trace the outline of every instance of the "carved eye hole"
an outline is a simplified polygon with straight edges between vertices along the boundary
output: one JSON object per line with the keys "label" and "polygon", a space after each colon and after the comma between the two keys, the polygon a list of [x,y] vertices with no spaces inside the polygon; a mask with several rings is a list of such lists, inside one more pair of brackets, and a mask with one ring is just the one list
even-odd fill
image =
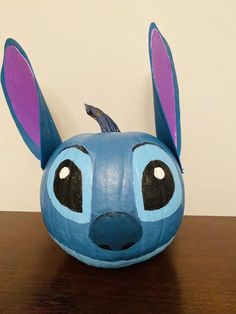
{"label": "carved eye hole", "polygon": [[168,166],[163,162],[159,160],[155,160],[148,163],[143,172],[142,181],[142,189],[144,205],[144,209],[150,211],[159,209],[166,205],[171,199],[173,195],[175,187],[173,176]]}
{"label": "carved eye hole", "polygon": [[82,212],[82,175],[80,170],[71,160],[67,159],[62,162],[58,167],[55,173],[54,182],[53,186],[55,195],[59,202],[73,211]]}

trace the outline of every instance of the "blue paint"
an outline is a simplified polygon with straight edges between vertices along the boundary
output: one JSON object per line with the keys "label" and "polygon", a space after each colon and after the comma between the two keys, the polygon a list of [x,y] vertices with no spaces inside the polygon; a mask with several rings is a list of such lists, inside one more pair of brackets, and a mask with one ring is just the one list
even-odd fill
{"label": "blue paint", "polygon": [[[182,177],[179,166],[171,152],[156,138],[148,134],[135,132],[127,133],[111,133],[87,134],[75,136],[61,145],[55,152],[49,161],[45,170],[42,182],[41,191],[41,205],[44,221],[52,237],[56,239],[62,245],[75,252],[79,255],[87,256],[89,258],[100,261],[97,265],[102,265],[104,260],[104,268],[108,261],[130,260],[138,258],[144,255],[148,254],[169,242],[171,238],[175,236],[183,217],[184,193],[182,182]],[[65,151],[70,152],[71,148],[65,149],[74,145],[80,145],[85,147],[91,159],[93,172],[92,173],[92,199],[91,206],[92,210],[90,222],[86,223],[79,222],[69,209],[67,219],[53,203],[52,190],[48,188],[48,181],[55,163],[66,157]],[[133,160],[135,152],[140,152],[146,145],[140,146],[133,151],[135,145],[145,142],[153,143],[153,154],[158,154],[160,159],[163,155],[174,173],[175,185],[181,184],[178,188],[182,200],[173,203],[174,208],[170,209],[170,213],[161,219],[155,212],[156,218],[151,217],[144,219],[138,209],[136,197],[137,192],[134,188],[134,181]],[[132,216],[140,223],[142,230],[142,236],[138,242],[126,250],[114,251],[109,251],[98,247],[90,238],[90,228],[95,220],[102,215],[108,212],[117,212],[124,212]],[[78,163],[79,157],[82,153],[77,149],[73,149],[76,155],[72,158]],[[107,178],[104,186],[103,184],[104,178]],[[149,158],[154,158],[151,154]]]}
{"label": "blue paint", "polygon": [[120,132],[120,131],[118,127],[114,121],[106,114],[98,108],[95,107],[90,105],[85,104],[86,111],[88,115],[89,115],[97,121],[100,126],[102,132]]}
{"label": "blue paint", "polygon": [[127,249],[138,242],[142,236],[142,229],[141,225],[137,219],[123,211],[122,212],[116,211],[111,211],[99,216],[91,225],[89,235],[92,241],[98,246],[110,250],[117,251]]}
{"label": "blue paint", "polygon": [[134,259],[128,260],[123,260],[116,262],[117,261],[110,262],[102,261],[90,258],[86,256],[84,256],[68,248],[62,244],[52,237],[55,242],[66,252],[87,265],[96,267],[103,268],[113,269],[127,267],[147,260],[162,252],[162,251],[170,245],[174,238],[174,237],[167,243],[158,248],[152,252]]}
{"label": "blue paint", "polygon": [[[178,209],[182,202],[183,198],[183,186],[182,177],[179,171],[176,161],[170,153],[161,148],[156,145],[145,144],[141,146],[134,150],[133,157],[133,179],[134,189],[136,200],[136,204],[140,219],[143,221],[155,221],[164,219],[170,216]],[[144,170],[146,166],[151,160],[159,160],[164,161],[166,165],[170,168],[175,182],[175,190],[172,198],[168,204],[160,209],[149,211],[144,210],[143,200],[142,193],[142,175]]]}
{"label": "blue paint", "polygon": [[[86,223],[90,222],[91,218],[91,207],[92,193],[91,189],[92,183],[92,166],[91,157],[74,147],[70,147],[62,151],[55,159],[52,166],[50,168],[47,183],[47,189],[49,193],[52,203],[55,209],[63,216],[67,219],[72,220],[78,223]],[[53,188],[54,176],[57,168],[64,159],[69,159],[73,161],[81,171],[82,173],[83,188],[82,192],[83,204],[83,213],[71,211],[66,207],[59,202],[55,196]]]}
{"label": "blue paint", "polygon": [[177,147],[175,146],[168,124],[160,99],[156,86],[154,77],[153,72],[152,64],[151,43],[151,36],[154,29],[159,31],[155,23],[151,23],[149,29],[149,53],[150,61],[152,76],[153,90],[154,106],[155,112],[156,132],[158,137],[172,152],[175,156],[182,170],[181,163],[179,158],[181,149],[181,134],[180,119],[179,96],[179,92],[176,74],[175,68],[171,51],[169,46],[165,38],[161,35],[162,38],[165,44],[166,49],[171,62],[172,72],[173,77],[174,81],[175,101],[176,126],[177,134]]}
{"label": "blue paint", "polygon": [[32,80],[34,80],[36,91],[38,98],[39,108],[35,108],[35,110],[39,110],[39,124],[40,128],[38,131],[40,134],[40,146],[38,146],[26,132],[22,126],[13,108],[8,92],[5,80],[5,76],[4,61],[2,66],[1,75],[1,82],[3,90],[9,109],[17,127],[24,141],[33,154],[39,159],[41,160],[41,166],[43,170],[47,162],[50,157],[55,150],[61,143],[61,139],[55,125],[53,120],[38,84],[33,71],[32,67],[28,58],[26,54],[22,48],[15,40],[11,39],[7,39],[4,49],[5,50],[10,46],[14,47],[18,50],[22,57],[27,63],[32,72]]}
{"label": "blue paint", "polygon": [[[45,168],[41,184],[40,201],[44,222],[52,238],[67,252],[86,264],[98,267],[111,268],[125,267],[145,260],[159,253],[169,245],[175,236],[183,218],[184,204],[184,188],[179,157],[180,149],[180,128],[178,100],[176,99],[176,110],[178,138],[178,146],[175,148],[157,92],[154,87],[155,116],[157,125],[158,138],[145,133],[137,132],[120,133],[118,128],[113,121],[105,114],[101,115],[98,109],[94,110],[100,120],[102,128],[106,133],[76,135],[62,143],[37,82],[36,86],[39,99],[40,123],[40,148],[35,144],[25,132],[16,116],[8,96],[4,78],[4,71],[2,71],[2,84],[4,92],[10,111],[23,138],[30,150],[41,160],[42,168]],[[162,208],[151,211],[146,211],[143,204],[142,185],[142,174],[149,161],[160,160],[168,166],[173,176],[175,189],[171,200]],[[57,168],[66,159],[70,159],[80,170],[82,177],[82,212],[75,212],[60,203],[54,193],[54,179]],[[10,44],[16,46],[31,67],[30,63],[23,49],[14,40],[9,40],[6,45]],[[173,71],[177,98],[177,82],[174,67]],[[74,147],[78,145],[84,147],[86,151],[84,152]],[[152,23],[150,31],[155,27]],[[170,51],[167,45],[168,52],[171,56]]]}

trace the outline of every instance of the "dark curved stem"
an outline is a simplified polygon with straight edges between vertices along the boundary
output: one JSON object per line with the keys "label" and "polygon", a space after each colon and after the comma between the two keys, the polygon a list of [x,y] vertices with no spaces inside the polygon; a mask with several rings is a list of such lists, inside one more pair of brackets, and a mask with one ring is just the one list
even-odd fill
{"label": "dark curved stem", "polygon": [[100,126],[102,132],[120,132],[119,128],[118,127],[114,121],[106,114],[98,108],[95,107],[90,105],[85,104],[85,106],[87,114],[96,120]]}

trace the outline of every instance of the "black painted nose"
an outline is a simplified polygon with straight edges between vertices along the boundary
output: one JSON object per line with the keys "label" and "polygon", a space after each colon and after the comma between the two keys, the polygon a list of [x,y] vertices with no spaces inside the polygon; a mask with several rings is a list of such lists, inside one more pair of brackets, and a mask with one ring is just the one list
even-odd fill
{"label": "black painted nose", "polygon": [[137,220],[129,214],[121,212],[109,212],[98,217],[93,223],[90,228],[90,237],[94,243],[102,249],[116,251],[123,250],[127,249],[133,245],[138,242],[142,235],[142,230],[141,226]]}

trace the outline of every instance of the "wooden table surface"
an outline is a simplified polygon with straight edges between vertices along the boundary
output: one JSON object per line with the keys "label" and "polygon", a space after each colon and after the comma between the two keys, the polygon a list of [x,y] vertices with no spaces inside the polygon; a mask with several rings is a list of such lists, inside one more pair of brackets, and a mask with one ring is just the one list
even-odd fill
{"label": "wooden table surface", "polygon": [[0,313],[80,313],[130,313],[204,313],[236,313],[236,218],[226,217],[185,217],[179,232],[173,244],[161,254],[144,263],[118,270],[107,270],[88,267],[62,251],[49,237],[42,221],[40,213],[16,213],[0,212]]}

